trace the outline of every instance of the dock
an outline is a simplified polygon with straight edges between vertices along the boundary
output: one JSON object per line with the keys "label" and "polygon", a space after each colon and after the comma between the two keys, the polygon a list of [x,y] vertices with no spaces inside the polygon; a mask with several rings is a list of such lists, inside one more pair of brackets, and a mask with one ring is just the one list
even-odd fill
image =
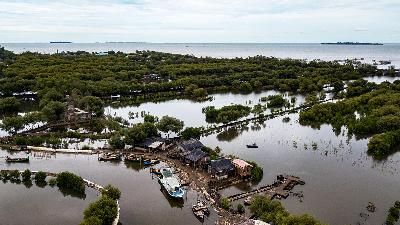
{"label": "dock", "polygon": [[87,154],[91,154],[94,152],[91,150],[86,150],[68,149],[56,149],[44,147],[28,146],[27,147],[28,150],[37,151],[51,152],[58,153],[74,153]]}
{"label": "dock", "polygon": [[327,99],[323,100],[320,100],[314,103],[303,104],[303,105],[297,107],[289,108],[288,109],[275,112],[269,114],[265,114],[257,115],[253,117],[235,121],[229,122],[225,124],[217,125],[211,126],[213,127],[204,128],[200,131],[203,135],[207,135],[215,131],[221,130],[226,128],[238,126],[245,124],[247,124],[254,121],[261,121],[275,118],[275,117],[297,112],[300,110],[304,110],[310,108],[315,105],[318,104],[329,102],[335,100],[333,99]]}
{"label": "dock", "polygon": [[258,194],[265,193],[270,199],[279,198],[277,199],[286,198],[289,196],[289,191],[293,189],[295,185],[305,185],[304,181],[301,181],[299,177],[289,175],[283,176],[285,175],[279,175],[277,181],[270,185],[263,186],[254,190],[237,194],[233,195],[227,197],[230,202],[234,201],[252,196]]}

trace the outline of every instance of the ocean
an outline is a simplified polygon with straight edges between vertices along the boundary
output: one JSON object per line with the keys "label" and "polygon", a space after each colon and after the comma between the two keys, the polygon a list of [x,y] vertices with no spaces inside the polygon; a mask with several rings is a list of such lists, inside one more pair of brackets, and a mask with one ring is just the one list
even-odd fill
{"label": "ocean", "polygon": [[304,59],[309,61],[317,59],[327,61],[353,59],[363,59],[362,62],[371,64],[375,61],[379,64],[379,61],[391,61],[390,65],[378,65],[379,68],[386,68],[391,65],[400,69],[400,44],[368,45],[322,45],[318,43],[291,44],[285,43],[65,43],[0,43],[0,46],[4,46],[7,49],[19,53],[27,51],[45,53],[53,53],[65,51],[86,51],[90,52],[121,51],[127,53],[134,52],[138,50],[148,50],[172,53],[194,55],[200,57],[214,57],[223,58],[246,57],[258,55],[270,56],[280,58]]}

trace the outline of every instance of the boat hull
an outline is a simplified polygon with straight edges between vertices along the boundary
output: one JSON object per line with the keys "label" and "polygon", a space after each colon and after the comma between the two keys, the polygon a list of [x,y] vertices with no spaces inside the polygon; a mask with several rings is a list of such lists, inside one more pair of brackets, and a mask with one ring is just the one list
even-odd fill
{"label": "boat hull", "polygon": [[246,145],[248,149],[249,148],[258,148],[258,146],[248,145]]}

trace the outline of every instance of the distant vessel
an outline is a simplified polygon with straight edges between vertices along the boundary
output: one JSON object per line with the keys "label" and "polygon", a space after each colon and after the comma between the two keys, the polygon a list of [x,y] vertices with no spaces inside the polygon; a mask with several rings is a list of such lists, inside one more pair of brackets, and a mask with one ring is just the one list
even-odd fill
{"label": "distant vessel", "polygon": [[51,44],[66,44],[71,43],[73,42],[67,41],[50,41]]}
{"label": "distant vessel", "polygon": [[333,43],[335,42],[329,43],[331,42],[325,42],[327,43],[322,43],[320,44],[327,45],[384,45],[381,43],[370,43],[354,42],[339,42]]}
{"label": "distant vessel", "polygon": [[258,148],[258,145],[255,143],[251,143],[253,144],[248,144],[246,145],[248,149],[249,148]]}
{"label": "distant vessel", "polygon": [[161,172],[161,174],[159,178],[159,182],[163,188],[167,191],[170,196],[174,198],[183,198],[185,192],[182,188],[180,183],[177,178],[173,175],[172,170],[169,168],[162,168],[160,172]]}

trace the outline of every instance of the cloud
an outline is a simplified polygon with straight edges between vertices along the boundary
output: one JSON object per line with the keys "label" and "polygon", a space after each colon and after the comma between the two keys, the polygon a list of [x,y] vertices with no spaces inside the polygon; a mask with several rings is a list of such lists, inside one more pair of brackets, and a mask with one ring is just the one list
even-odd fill
{"label": "cloud", "polygon": [[[33,36],[38,41],[49,41],[52,37],[59,40],[70,39],[77,42],[109,41],[107,39],[131,41],[177,42],[317,42],[321,40],[346,38],[349,32],[354,31],[352,39],[365,38],[377,41],[381,41],[386,38],[393,42],[393,35],[379,37],[375,32],[365,32],[379,30],[387,31],[400,28],[397,22],[400,18],[400,5],[394,0],[383,0],[379,1],[367,0],[338,0],[334,1],[320,0],[198,0],[73,0],[66,1],[33,0],[0,0],[0,42],[22,42],[31,41]],[[359,32],[364,32],[362,36],[356,36]],[[380,35],[386,35],[383,31]],[[366,33],[371,36],[365,37]]]}

